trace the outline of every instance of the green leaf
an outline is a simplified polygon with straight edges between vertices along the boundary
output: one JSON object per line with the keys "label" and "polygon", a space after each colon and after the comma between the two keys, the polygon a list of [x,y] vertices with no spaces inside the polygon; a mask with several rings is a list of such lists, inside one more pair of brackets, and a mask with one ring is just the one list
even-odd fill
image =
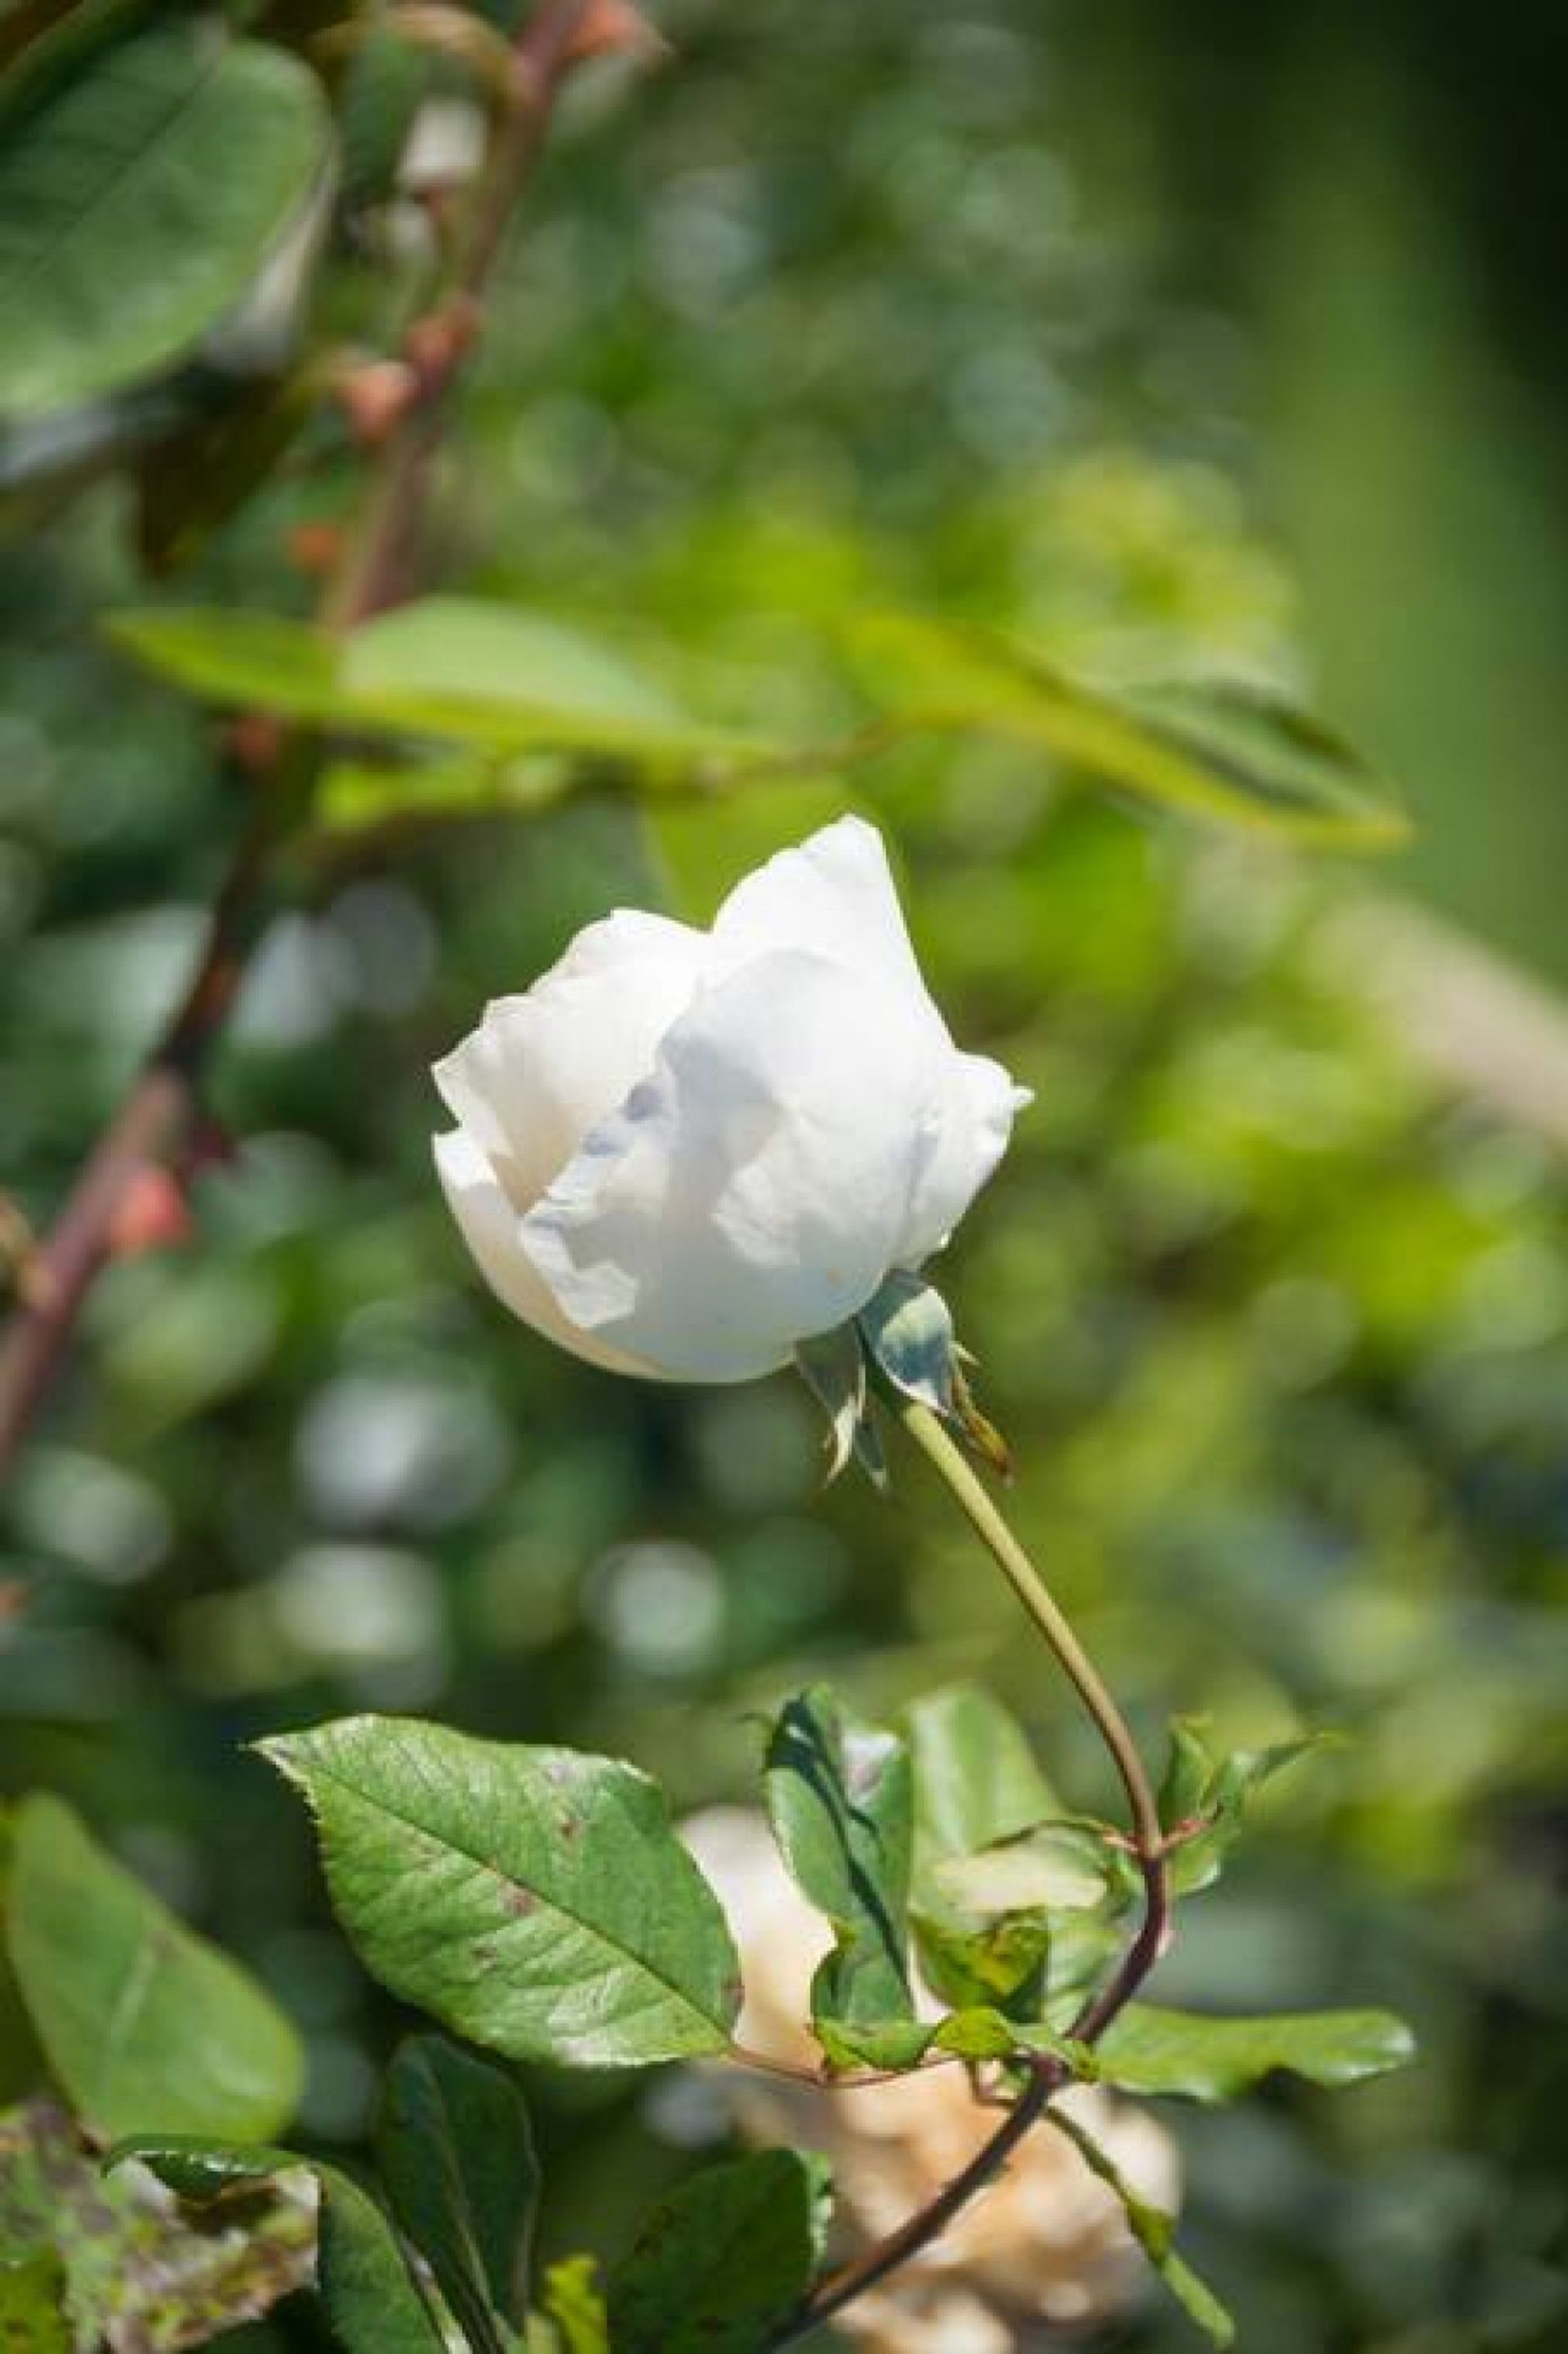
{"label": "green leaf", "polygon": [[132,2131],[208,2132],[246,2138],[275,2132],[293,2112],[303,2079],[303,2055],[296,2032],[272,2002],[237,1965],[187,1928],[94,1841],[69,1808],[52,1797],[34,1796],[16,1811],[7,1933],[16,1979],[53,2072],[86,2120],[111,2137]]}
{"label": "green leaf", "polygon": [[[106,2177],[97,2150],[57,2102],[38,2097],[0,2118],[0,2342],[53,2354],[79,2346],[160,2349],[203,2345],[228,2329],[260,2317],[310,2277],[315,2233],[314,2201],[296,2185],[258,2185],[220,2229],[205,2219],[195,2227],[145,2169],[129,2165]],[[52,2322],[62,2302],[73,2326],[60,2338]],[[33,2334],[7,2337],[4,2324],[24,2322]]]}
{"label": "green leaf", "polygon": [[1219,2348],[1229,2348],[1235,2337],[1234,2324],[1224,2306],[1180,2254],[1174,2244],[1174,2218],[1139,2197],[1101,2147],[1069,2113],[1058,2106],[1046,2111],[1047,2120],[1073,2144],[1093,2173],[1114,2192],[1123,2208],[1130,2232],[1170,2291],[1197,2327]]}
{"label": "green leaf", "polygon": [[1160,1795],[1160,1818],[1168,1831],[1182,1833],[1170,1853],[1171,1891],[1181,1896],[1205,1890],[1219,1877],[1230,1850],[1241,1834],[1252,1797],[1266,1781],[1312,1751],[1337,1744],[1337,1735],[1320,1732],[1256,1750],[1242,1750],[1224,1755],[1213,1752],[1200,1720],[1178,1718],[1171,1726],[1170,1755]]}
{"label": "green leaf", "polygon": [[391,826],[413,828],[466,819],[533,814],[560,801],[574,782],[570,766],[556,756],[501,758],[462,754],[401,763],[335,760],[324,770],[314,800],[313,822],[339,835]]}
{"label": "green leaf", "polygon": [[916,1799],[916,1861],[917,1886],[939,1858],[971,1853],[1011,1839],[1064,1810],[1035,1760],[1026,1735],[1011,1713],[980,1687],[963,1683],[948,1686],[914,1703],[907,1715]]}
{"label": "green leaf", "polygon": [[1093,2047],[1056,2032],[1047,2022],[1018,2022],[993,2007],[979,2006],[955,2011],[940,2022],[932,2040],[938,2049],[972,2062],[1002,2060],[1021,2053],[1047,2054],[1064,2060],[1075,2076],[1084,2082],[1097,2082],[1100,2072]]}
{"label": "green leaf", "polygon": [[[713,759],[759,748],[687,720],[620,657],[576,631],[523,608],[439,597],[402,607],[341,638],[279,617],[219,608],[157,608],[120,613],[106,625],[113,641],[148,668],[197,696],[350,731],[441,741],[498,757],[546,750],[595,757],[657,777],[683,775]],[[448,795],[459,799],[458,771],[446,779]],[[476,781],[468,770],[463,792]]]}
{"label": "green leaf", "polygon": [[349,2354],[444,2354],[443,2336],[414,2282],[388,2218],[372,2196],[340,2169],[284,2149],[234,2146],[201,2137],[138,2138],[117,2145],[105,2162],[111,2170],[135,2158],[185,2201],[204,2205],[228,2200],[258,2186],[306,2168],[318,2185],[316,2284],[334,2334]]}
{"label": "green leaf", "polygon": [[787,1866],[802,1893],[833,1925],[835,1947],[818,1967],[811,1990],[814,2020],[853,2027],[878,2027],[913,2018],[906,1959],[906,1918],[912,1842],[912,1795],[907,1748],[898,1735],[853,1720],[829,1689],[818,1685],[787,1702],[773,1726],[766,1755],[764,1794],[773,1830]]}
{"label": "green leaf", "polygon": [[105,396],[179,359],[238,306],[327,162],[331,140],[324,99],[315,78],[297,59],[261,43],[227,39],[213,20],[166,23],[103,48],[35,104],[14,104],[0,116],[0,417],[26,419]]}
{"label": "green leaf", "polygon": [[630,2252],[609,2274],[608,2299],[611,2341],[617,2354],[752,2354],[806,2295],[824,2242],[830,2195],[826,2161],[791,2149],[774,2149],[705,2169],[682,2183],[646,2220]]}
{"label": "green leaf", "polygon": [[528,2339],[529,2354],[539,2345],[541,2354],[609,2354],[610,2342],[604,2297],[598,2285],[598,2264],[592,2255],[577,2255],[556,2261],[545,2274],[543,2329],[536,2324],[531,2326]]}
{"label": "green leaf", "polygon": [[944,1689],[915,1704],[908,1718],[916,1794],[915,1905],[912,1920],[926,1976],[941,1998],[960,2007],[996,2004],[1034,2011],[1040,2005],[1052,1927],[1038,1911],[983,1919],[964,1909],[943,1885],[941,1874],[954,1861],[1021,1836],[1060,1809],[1060,1802],[1041,1771],[1022,1729],[1005,1709],[980,1688],[964,1683]]}
{"label": "green leaf", "polygon": [[376,2135],[376,2154],[381,2180],[400,2229],[429,2263],[438,2285],[476,2354],[505,2354],[506,2334],[496,2323],[521,2323],[525,2307],[529,2250],[540,2177],[527,2113],[519,2092],[501,2072],[435,2036],[420,2036],[403,2042],[388,2069]]}
{"label": "green leaf", "polygon": [[1086,1909],[1102,1903],[1110,1884],[1109,1859],[1103,1839],[1077,1824],[1065,1821],[1042,1824],[1030,1831],[969,1854],[941,1859],[932,1867],[931,1880],[938,1895],[955,1910],[989,1917],[1051,1908]]}
{"label": "green leaf", "polygon": [[54,2248],[41,2248],[21,2257],[0,2259],[0,2342],[10,2354],[73,2354],[75,2337],[66,2308],[67,2273],[63,2259]]}
{"label": "green leaf", "polygon": [[991,630],[907,615],[879,615],[858,621],[853,637],[892,682],[894,715],[909,726],[980,730],[1041,745],[1075,769],[1149,801],[1321,844],[1364,849],[1396,844],[1408,837],[1408,824],[1383,785],[1337,736],[1270,688],[1245,682],[1213,684],[1178,680],[1132,687],[1092,687]]}
{"label": "green leaf", "polygon": [[633,1767],[565,1749],[493,1744],[415,1721],[361,1716],[260,1744],[264,1752],[305,1794],[316,1819],[334,1909],[367,1967],[391,1989],[475,2042],[511,2056],[586,2066],[641,2065],[725,2049],[740,1999],[739,1967],[718,1903],[673,1829],[658,1787]]}
{"label": "green leaf", "polygon": [[1375,2009],[1223,2019],[1136,2003],[1122,2012],[1096,2046],[1105,2081],[1130,2092],[1148,2094],[1181,2094],[1204,2103],[1222,2102],[1247,2091],[1273,2072],[1287,2072],[1326,2087],[1343,2087],[1404,2064],[1414,2056],[1414,2039],[1403,2020]]}

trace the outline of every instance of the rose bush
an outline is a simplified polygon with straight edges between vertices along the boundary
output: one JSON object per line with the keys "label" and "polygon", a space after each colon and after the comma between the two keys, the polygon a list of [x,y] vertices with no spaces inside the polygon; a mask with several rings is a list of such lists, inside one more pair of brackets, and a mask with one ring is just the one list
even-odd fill
{"label": "rose bush", "polygon": [[1026,1095],[997,1062],[958,1050],[919,974],[877,830],[848,816],[768,861],[733,890],[708,932],[652,914],[621,909],[581,931],[560,961],[525,993],[502,998],[432,1076],[458,1126],[435,1139],[436,1161],[450,1204],[491,1288],[522,1320],[581,1357],[617,1371],[677,1381],[740,1382],[788,1363],[798,1343],[853,1317],[894,1269],[915,1269],[941,1246],[1001,1158]]}

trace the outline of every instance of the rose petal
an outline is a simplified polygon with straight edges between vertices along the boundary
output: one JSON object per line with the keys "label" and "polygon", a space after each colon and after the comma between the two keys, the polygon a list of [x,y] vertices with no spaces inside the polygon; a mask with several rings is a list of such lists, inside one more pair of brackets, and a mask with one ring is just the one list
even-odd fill
{"label": "rose petal", "polygon": [[701,991],[665,1038],[654,1070],[613,1117],[599,1125],[522,1224],[522,1242],[569,1320],[686,1380],[745,1380],[787,1363],[797,1340],[837,1325],[864,1304],[886,1273],[907,1221],[944,1081],[927,1023],[907,992],[850,976],[842,965],[796,950],[758,956],[724,982]]}
{"label": "rose petal", "polygon": [[433,1140],[434,1158],[449,1206],[478,1266],[498,1299],[520,1319],[559,1345],[591,1363],[617,1372],[658,1377],[658,1369],[576,1327],[563,1312],[520,1244],[518,1216],[479,1144],[461,1128],[437,1136]]}
{"label": "rose petal", "polygon": [[457,1121],[481,1147],[515,1210],[525,1211],[568,1161],[594,1123],[622,1103],[636,1081],[651,1068],[661,1037],[690,1000],[709,954],[707,938],[690,927],[639,911],[620,910],[580,932],[560,961],[525,993],[493,1001],[480,1026],[433,1070],[434,1081]]}

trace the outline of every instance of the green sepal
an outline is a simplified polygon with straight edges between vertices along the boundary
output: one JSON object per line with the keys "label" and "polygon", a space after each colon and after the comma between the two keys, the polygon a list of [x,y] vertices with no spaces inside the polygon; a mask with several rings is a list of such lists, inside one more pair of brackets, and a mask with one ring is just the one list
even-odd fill
{"label": "green sepal", "polygon": [[853,1321],[798,1343],[795,1354],[797,1368],[827,1415],[830,1426],[828,1440],[829,1466],[824,1485],[832,1485],[853,1458],[881,1493],[889,1487],[885,1460],[870,1409],[866,1361],[859,1330]]}

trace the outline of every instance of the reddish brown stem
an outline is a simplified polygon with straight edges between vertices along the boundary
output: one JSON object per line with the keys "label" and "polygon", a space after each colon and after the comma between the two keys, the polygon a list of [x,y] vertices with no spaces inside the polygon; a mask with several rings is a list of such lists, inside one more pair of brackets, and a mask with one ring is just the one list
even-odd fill
{"label": "reddish brown stem", "polygon": [[[175,1157],[196,1118],[205,1070],[228,1023],[255,928],[280,828],[278,779],[263,779],[257,786],[257,812],[245,831],[213,907],[202,950],[183,998],[125,1098],[95,1145],[37,1253],[27,1296],[14,1312],[0,1345],[0,1475],[11,1465],[67,1352],[81,1308],[106,1257],[116,1214],[143,1168]],[[447,393],[472,339],[453,336],[440,365],[430,366],[424,397],[391,435],[379,455],[361,521],[325,601],[323,619],[331,627],[349,627],[407,594],[408,552],[422,514],[431,463],[445,423]],[[558,88],[588,16],[589,0],[545,0],[514,44],[514,100],[497,133],[491,162],[447,301],[476,309],[497,258],[506,224],[532,169]]]}

